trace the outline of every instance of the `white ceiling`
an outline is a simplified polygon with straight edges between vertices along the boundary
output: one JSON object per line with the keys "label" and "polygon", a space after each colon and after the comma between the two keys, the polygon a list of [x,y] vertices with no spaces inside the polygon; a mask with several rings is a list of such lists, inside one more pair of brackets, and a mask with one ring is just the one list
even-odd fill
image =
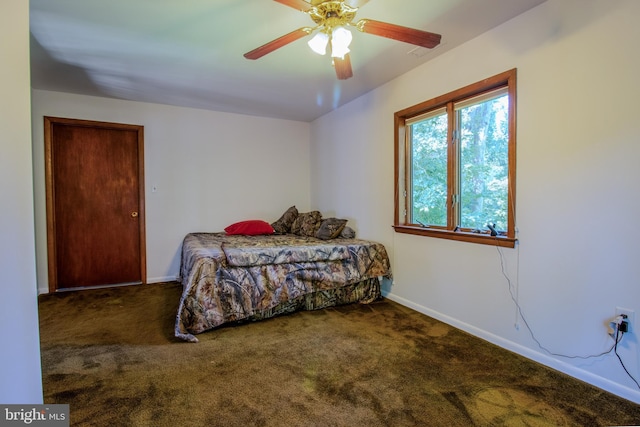
{"label": "white ceiling", "polygon": [[245,59],[242,54],[295,29],[314,25],[308,15],[271,0],[30,0],[31,56],[31,76],[33,88],[295,120],[311,121],[363,94],[541,3],[546,0],[372,0],[360,8],[355,19],[368,18],[442,34],[442,45],[432,50],[352,30],[351,59],[354,77],[343,81],[337,80],[330,59],[311,52],[304,38],[254,61]]}

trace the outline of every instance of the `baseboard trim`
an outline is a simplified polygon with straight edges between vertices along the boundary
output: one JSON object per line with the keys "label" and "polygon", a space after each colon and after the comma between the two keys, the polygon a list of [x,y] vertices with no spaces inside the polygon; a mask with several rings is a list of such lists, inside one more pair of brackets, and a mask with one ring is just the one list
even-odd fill
{"label": "baseboard trim", "polygon": [[[165,276],[161,277],[147,278],[147,284],[161,283],[168,282],[173,282],[178,280],[176,276]],[[58,291],[71,291],[91,289],[105,288],[110,287],[127,286],[133,284],[122,283],[124,284],[107,285],[99,287],[73,288],[65,289],[61,289]],[[50,293],[48,286],[38,287],[38,295],[46,294]],[[140,283],[136,282],[135,285]]]}
{"label": "baseboard trim", "polygon": [[640,392],[621,385],[610,380],[579,368],[540,352],[503,338],[476,327],[413,302],[389,292],[382,291],[382,295],[386,298],[433,318],[485,340],[500,347],[563,373],[635,403],[640,404]]}
{"label": "baseboard trim", "polygon": [[159,283],[168,282],[172,282],[177,281],[177,277],[175,276],[165,276],[161,277],[147,278],[147,284]]}

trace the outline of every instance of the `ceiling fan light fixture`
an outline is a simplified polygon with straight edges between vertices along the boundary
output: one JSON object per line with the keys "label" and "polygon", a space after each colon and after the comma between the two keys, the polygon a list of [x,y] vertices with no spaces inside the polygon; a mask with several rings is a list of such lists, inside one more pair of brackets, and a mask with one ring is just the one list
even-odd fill
{"label": "ceiling fan light fixture", "polygon": [[308,15],[316,25],[312,27],[303,27],[286,34],[244,54],[245,58],[254,60],[302,38],[316,33],[308,42],[309,47],[316,53],[324,56],[331,40],[331,55],[337,78],[341,80],[345,80],[353,76],[349,46],[352,40],[352,33],[346,28],[353,27],[363,33],[369,34],[408,43],[425,48],[431,49],[441,44],[441,35],[417,29],[411,28],[376,20],[364,19],[354,22],[356,13],[362,5],[366,4],[370,0],[274,0],[279,3],[299,10]]}
{"label": "ceiling fan light fixture", "polygon": [[308,41],[309,47],[316,53],[322,55],[326,55],[326,49],[329,39],[329,35],[323,32],[318,32],[312,39]]}
{"label": "ceiling fan light fixture", "polygon": [[332,34],[331,41],[332,57],[342,58],[351,51],[348,47],[352,40],[352,33],[344,27],[340,26],[333,29]]}

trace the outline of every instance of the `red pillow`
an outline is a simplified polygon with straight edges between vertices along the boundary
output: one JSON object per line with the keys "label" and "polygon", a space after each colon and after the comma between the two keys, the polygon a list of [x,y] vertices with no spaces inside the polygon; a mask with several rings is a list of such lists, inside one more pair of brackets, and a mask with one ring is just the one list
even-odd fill
{"label": "red pillow", "polygon": [[230,225],[224,229],[227,235],[252,235],[273,234],[274,230],[272,226],[268,223],[264,221],[260,220],[248,220],[235,223]]}

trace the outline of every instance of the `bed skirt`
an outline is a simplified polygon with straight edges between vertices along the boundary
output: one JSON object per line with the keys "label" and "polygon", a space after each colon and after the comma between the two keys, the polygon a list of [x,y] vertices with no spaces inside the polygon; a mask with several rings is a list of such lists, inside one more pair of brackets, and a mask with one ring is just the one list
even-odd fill
{"label": "bed skirt", "polygon": [[381,294],[380,280],[376,277],[339,288],[317,291],[299,297],[289,301],[284,302],[268,310],[265,310],[250,317],[249,320],[260,320],[270,318],[279,315],[291,313],[297,311],[305,310],[309,311],[358,302],[364,304],[368,304],[380,298]]}
{"label": "bed skirt", "polygon": [[[240,320],[228,322],[230,324],[241,324],[250,321],[257,321],[295,312],[304,310],[308,311],[355,303],[369,304],[381,298],[381,278],[371,278],[337,288],[321,290],[305,294],[295,298],[286,301],[271,308],[254,312],[252,315]],[[195,335],[183,329],[182,320],[179,313],[176,320],[176,327],[175,334],[177,338],[190,342],[199,342]]]}

